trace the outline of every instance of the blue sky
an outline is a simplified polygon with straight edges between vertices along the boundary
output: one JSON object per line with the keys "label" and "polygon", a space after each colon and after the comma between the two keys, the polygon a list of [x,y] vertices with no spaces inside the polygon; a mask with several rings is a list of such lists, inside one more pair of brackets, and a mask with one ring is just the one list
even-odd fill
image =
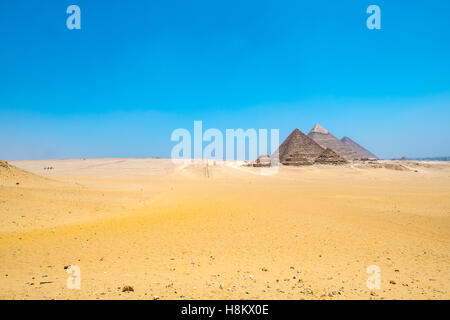
{"label": "blue sky", "polygon": [[[22,159],[109,157],[168,157],[175,143],[170,141],[171,132],[178,128],[193,129],[193,120],[203,120],[203,128],[279,128],[282,140],[295,128],[308,132],[317,121],[338,137],[347,135],[381,157],[388,158],[401,156],[420,157],[450,155],[450,2],[446,0],[414,1],[389,0],[297,1],[111,1],[89,0],[25,1],[1,0],[0,8],[0,159]],[[76,3],[81,9],[82,30],[66,29],[66,7]],[[373,3],[381,7],[382,30],[368,30],[366,8]]]}

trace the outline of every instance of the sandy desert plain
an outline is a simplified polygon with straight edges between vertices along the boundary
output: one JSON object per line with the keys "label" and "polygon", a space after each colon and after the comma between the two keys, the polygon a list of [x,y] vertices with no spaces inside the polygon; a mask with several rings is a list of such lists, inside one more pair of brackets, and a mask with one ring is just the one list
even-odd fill
{"label": "sandy desert plain", "polygon": [[[369,164],[357,163],[340,166],[281,167],[276,175],[261,176],[258,168],[241,167],[237,162],[179,165],[164,159],[82,159],[68,160],[11,161],[0,168],[0,299],[450,299],[450,164],[443,162],[378,162],[395,165],[376,169]],[[81,270],[81,290],[69,290],[65,284],[69,275],[64,268],[76,264]],[[377,264],[381,271],[381,289],[368,289],[366,267]],[[123,292],[124,286],[132,286],[135,292]]]}

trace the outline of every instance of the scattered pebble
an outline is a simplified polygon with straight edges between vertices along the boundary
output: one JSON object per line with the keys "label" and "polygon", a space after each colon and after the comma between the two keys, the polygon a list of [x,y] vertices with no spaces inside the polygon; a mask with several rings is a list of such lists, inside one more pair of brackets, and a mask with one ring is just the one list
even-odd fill
{"label": "scattered pebble", "polygon": [[122,292],[134,292],[134,288],[131,286],[125,286],[122,288]]}

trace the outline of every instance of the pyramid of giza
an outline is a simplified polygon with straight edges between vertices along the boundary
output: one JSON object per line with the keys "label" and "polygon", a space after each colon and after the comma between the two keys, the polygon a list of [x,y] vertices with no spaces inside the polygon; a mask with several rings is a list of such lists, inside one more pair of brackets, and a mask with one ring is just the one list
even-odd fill
{"label": "pyramid of giza", "polygon": [[315,164],[324,164],[339,165],[348,163],[349,162],[329,148],[327,148],[327,149],[323,151],[315,161]]}
{"label": "pyramid of giza", "polygon": [[315,160],[324,150],[324,149],[298,129],[295,129],[286,139],[280,146],[275,155],[278,153],[279,159],[282,164],[287,165],[293,165],[297,166],[302,165],[309,165],[313,164]]}
{"label": "pyramid of giza", "polygon": [[361,158],[353,149],[330,133],[330,132],[318,124],[316,124],[312,130],[308,133],[308,137],[309,137],[317,143],[324,149],[329,148],[345,159],[350,160],[360,159]]}
{"label": "pyramid of giza", "polygon": [[340,140],[349,146],[351,148],[363,159],[378,159],[378,157],[351,139],[345,136]]}

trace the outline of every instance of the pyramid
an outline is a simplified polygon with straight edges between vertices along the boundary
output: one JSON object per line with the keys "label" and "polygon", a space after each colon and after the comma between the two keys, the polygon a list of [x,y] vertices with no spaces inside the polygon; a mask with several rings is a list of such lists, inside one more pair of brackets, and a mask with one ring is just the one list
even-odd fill
{"label": "pyramid", "polygon": [[302,165],[309,165],[313,164],[315,160],[324,150],[324,149],[298,129],[295,129],[286,139],[272,157],[278,154],[280,162],[285,165],[301,166]]}
{"label": "pyramid", "polygon": [[312,130],[308,133],[308,137],[309,137],[317,143],[324,149],[329,148],[331,149],[339,155],[347,160],[353,160],[361,158],[352,148],[334,136],[324,128],[317,123]]}
{"label": "pyramid", "polygon": [[323,151],[315,161],[315,164],[324,164],[339,165],[348,163],[349,162],[329,148],[327,148],[327,149]]}
{"label": "pyramid", "polygon": [[267,155],[260,155],[255,162],[255,163],[252,164],[253,167],[270,167],[271,165],[271,158]]}
{"label": "pyramid", "polygon": [[362,159],[378,159],[378,157],[351,139],[347,137],[344,137],[340,140],[343,142],[353,149]]}

